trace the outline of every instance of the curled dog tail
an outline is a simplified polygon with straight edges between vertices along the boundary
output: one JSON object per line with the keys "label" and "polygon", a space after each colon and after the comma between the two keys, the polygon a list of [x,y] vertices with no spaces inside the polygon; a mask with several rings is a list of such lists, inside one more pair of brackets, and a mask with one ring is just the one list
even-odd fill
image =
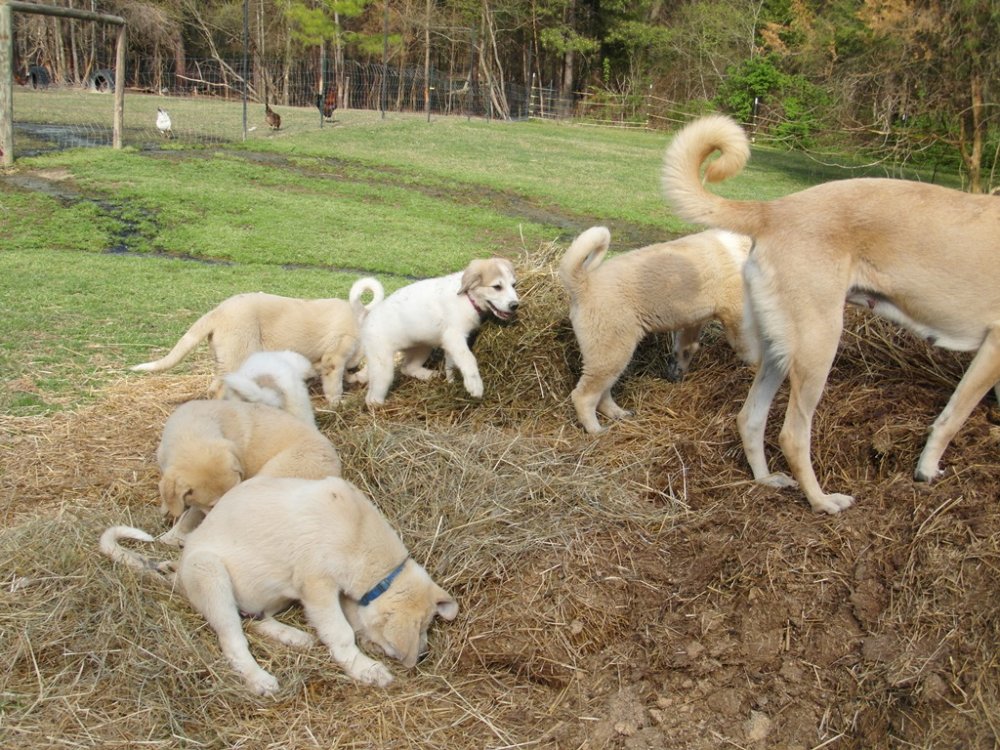
{"label": "curled dog tail", "polygon": [[159,561],[150,559],[123,547],[118,543],[122,539],[131,539],[146,542],[154,542],[156,539],[141,529],[127,526],[113,526],[105,530],[101,535],[99,544],[101,552],[113,560],[141,573],[167,581],[172,585],[176,584],[176,574],[174,570],[172,561]]}
{"label": "curled dog tail", "polygon": [[[353,311],[359,325],[372,307],[380,303],[385,297],[384,289],[381,283],[373,277],[363,277],[354,282],[349,293],[349,300]],[[366,292],[371,293],[372,299],[366,306],[360,301]]]}
{"label": "curled dog tail", "polygon": [[274,389],[262,387],[256,380],[247,377],[237,372],[226,375],[223,379],[225,386],[221,394],[224,399],[231,394],[239,400],[246,402],[265,404],[280,409],[285,407],[284,397]]}
{"label": "curled dog tail", "polygon": [[211,334],[214,328],[212,317],[214,310],[200,317],[178,341],[168,354],[161,359],[133,366],[131,371],[148,372],[157,372],[169,369],[175,366],[203,340]]}
{"label": "curled dog tail", "polygon": [[585,286],[588,280],[589,273],[598,267],[607,251],[610,243],[610,232],[606,227],[596,226],[586,230],[577,237],[566,251],[560,263],[559,274],[563,284],[569,294],[574,297],[580,289]]}
{"label": "curled dog tail", "polygon": [[720,115],[713,115],[696,120],[684,127],[674,138],[666,150],[661,175],[662,190],[681,218],[703,225],[720,228],[751,236],[758,235],[766,219],[762,202],[729,200],[711,193],[702,184],[701,167],[714,151],[720,152],[719,157],[707,165],[704,179],[709,182],[720,182],[739,173],[747,163],[750,154],[748,138],[742,128],[730,118]]}

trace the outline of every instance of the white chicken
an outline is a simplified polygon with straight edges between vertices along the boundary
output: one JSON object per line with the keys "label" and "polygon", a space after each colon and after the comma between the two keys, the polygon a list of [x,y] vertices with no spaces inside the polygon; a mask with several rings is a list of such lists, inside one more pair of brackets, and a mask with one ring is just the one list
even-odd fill
{"label": "white chicken", "polygon": [[156,126],[164,137],[168,138],[172,138],[172,124],[171,119],[167,111],[159,107],[156,122]]}

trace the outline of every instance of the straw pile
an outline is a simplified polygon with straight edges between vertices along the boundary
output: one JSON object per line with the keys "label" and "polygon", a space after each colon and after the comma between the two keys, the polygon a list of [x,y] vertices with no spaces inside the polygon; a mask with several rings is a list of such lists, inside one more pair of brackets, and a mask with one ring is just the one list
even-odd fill
{"label": "straw pile", "polygon": [[[824,486],[856,495],[858,505],[837,517],[813,515],[799,494],[752,485],[733,424],[752,377],[712,330],[685,383],[665,382],[666,339],[651,336],[622,380],[620,401],[637,416],[596,438],[577,427],[568,396],[579,372],[579,359],[554,267],[562,248],[549,247],[526,259],[519,272],[524,307],[517,323],[484,327],[476,346],[487,394],[477,403],[457,383],[398,381],[384,409],[370,413],[358,389],[336,410],[319,410],[318,422],[342,452],[346,475],[374,498],[415,555],[460,602],[459,619],[431,629],[431,656],[411,674],[390,663],[397,680],[384,691],[352,684],[319,647],[300,653],[250,635],[252,652],[283,686],[275,700],[249,696],[222,657],[215,636],[177,594],[113,565],[96,551],[96,538],[108,524],[131,523],[155,532],[165,527],[157,511],[154,453],[161,427],[174,405],[203,394],[211,373],[205,361],[179,375],[131,376],[109,388],[96,405],[44,419],[4,418],[0,440],[2,652],[0,746],[9,747],[477,748],[994,747],[1000,732],[1000,526],[997,410],[991,399],[980,405],[945,456],[946,476],[928,488],[909,479],[928,427],[959,378],[968,358],[932,350],[877,321],[849,313],[848,329],[814,427],[814,460]],[[785,402],[779,397],[769,433],[774,468],[783,468],[774,440]]]}

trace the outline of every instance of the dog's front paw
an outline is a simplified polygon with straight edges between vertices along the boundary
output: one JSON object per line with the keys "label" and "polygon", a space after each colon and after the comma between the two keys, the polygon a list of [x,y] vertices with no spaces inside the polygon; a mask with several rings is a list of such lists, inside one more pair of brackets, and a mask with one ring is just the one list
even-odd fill
{"label": "dog's front paw", "polygon": [[464,386],[467,392],[473,397],[478,399],[483,396],[484,389],[481,377],[477,374],[473,375],[467,376],[464,379]]}
{"label": "dog's front paw", "polygon": [[849,507],[855,502],[852,496],[836,493],[832,493],[809,499],[810,505],[815,512],[825,512],[832,515],[837,513]]}
{"label": "dog's front paw", "polygon": [[388,669],[382,663],[376,662],[369,669],[364,672],[360,679],[363,683],[379,687],[385,687],[392,683],[394,678]]}
{"label": "dog's front paw", "polygon": [[266,696],[272,695],[278,691],[279,684],[275,677],[264,670],[260,670],[260,672],[246,677],[246,683],[248,688],[258,695]]}

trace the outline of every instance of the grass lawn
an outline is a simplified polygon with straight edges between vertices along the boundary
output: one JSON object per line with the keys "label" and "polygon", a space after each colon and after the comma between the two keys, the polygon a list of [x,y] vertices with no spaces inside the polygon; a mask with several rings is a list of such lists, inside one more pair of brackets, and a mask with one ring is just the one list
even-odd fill
{"label": "grass lawn", "polygon": [[[0,364],[10,376],[0,393],[0,409],[20,413],[42,412],[84,399],[93,387],[173,343],[198,315],[234,292],[262,290],[292,296],[343,296],[359,274],[377,274],[389,291],[413,279],[443,274],[463,267],[471,258],[497,254],[513,258],[546,242],[566,243],[585,227],[600,223],[611,227],[615,251],[673,237],[693,229],[673,216],[660,197],[659,169],[668,134],[546,122],[511,123],[392,114],[383,120],[376,112],[337,112],[337,122],[319,128],[315,110],[284,108],[281,132],[257,127],[244,143],[239,138],[243,107],[238,103],[131,95],[126,98],[126,149],[82,148],[17,158],[14,170],[0,181]],[[853,176],[855,171],[822,165],[801,155],[756,146],[748,171],[721,189],[733,197],[776,197],[826,179]],[[111,98],[104,95],[17,89],[15,122],[110,121]],[[166,144],[153,127],[157,105],[170,109],[178,138]],[[219,144],[220,132],[236,140]]]}

